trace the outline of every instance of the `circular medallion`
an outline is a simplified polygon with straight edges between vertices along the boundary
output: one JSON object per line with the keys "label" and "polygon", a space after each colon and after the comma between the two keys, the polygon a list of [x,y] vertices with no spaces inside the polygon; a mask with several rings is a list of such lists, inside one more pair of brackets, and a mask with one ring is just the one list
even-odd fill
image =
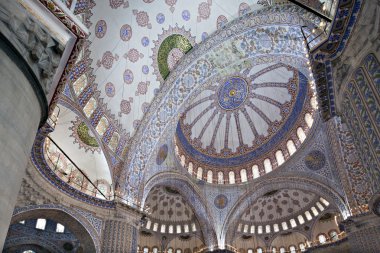
{"label": "circular medallion", "polygon": [[104,37],[105,34],[107,30],[107,25],[105,21],[104,20],[100,20],[96,23],[95,28],[95,33],[96,37],[100,38]]}
{"label": "circular medallion", "polygon": [[221,108],[225,110],[233,110],[238,108],[245,100],[247,96],[248,91],[248,87],[247,83],[243,78],[237,77],[230,77],[222,84],[218,91],[218,101]]}
{"label": "circular medallion", "polygon": [[148,37],[144,36],[141,40],[141,44],[145,47],[147,47],[149,45],[149,41],[150,42]]}
{"label": "circular medallion", "polygon": [[157,23],[161,24],[164,23],[165,19],[165,18],[164,14],[160,13],[158,13],[156,17],[156,18]]}
{"label": "circular medallion", "polygon": [[132,35],[132,29],[130,25],[126,24],[122,26],[120,30],[120,36],[123,41],[129,41]]}
{"label": "circular medallion", "polygon": [[159,165],[160,165],[165,161],[168,154],[168,146],[165,144],[161,146],[157,154],[156,160],[156,164]]}
{"label": "circular medallion", "polygon": [[105,91],[107,96],[109,97],[113,97],[115,94],[115,86],[110,82],[108,82],[105,86]]}
{"label": "circular medallion", "polygon": [[227,198],[224,194],[219,194],[221,195],[216,196],[214,200],[214,204],[218,209],[222,209],[226,207],[228,203],[228,199]]}
{"label": "circular medallion", "polygon": [[323,168],[326,162],[326,159],[324,155],[321,151],[315,150],[313,150],[305,157],[304,162],[308,169],[315,171],[319,170]]}
{"label": "circular medallion", "polygon": [[127,69],[124,72],[123,77],[124,81],[126,84],[130,84],[132,83],[134,78],[133,73],[131,70]]}

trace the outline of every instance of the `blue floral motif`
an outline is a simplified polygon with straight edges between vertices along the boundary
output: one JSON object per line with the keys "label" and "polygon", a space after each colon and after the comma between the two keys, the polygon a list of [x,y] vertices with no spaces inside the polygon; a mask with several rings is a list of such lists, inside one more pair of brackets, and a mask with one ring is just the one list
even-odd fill
{"label": "blue floral motif", "polygon": [[147,47],[149,45],[150,41],[148,37],[144,36],[141,40],[141,44],[145,47]]}
{"label": "blue floral motif", "polygon": [[142,67],[142,71],[144,74],[148,74],[149,72],[149,67],[147,65],[143,65]]}
{"label": "blue floral motif", "polygon": [[182,13],[182,16],[183,20],[188,21],[190,20],[190,12],[188,10],[184,10]]}
{"label": "blue floral motif", "polygon": [[208,36],[208,33],[207,32],[203,32],[201,36],[202,41],[205,41]]}
{"label": "blue floral motif", "polygon": [[220,88],[218,92],[218,99],[220,107],[226,110],[233,110],[239,107],[245,100],[247,96],[248,87],[246,82],[243,78],[237,77],[230,77]]}
{"label": "blue floral motif", "polygon": [[160,13],[158,13],[156,17],[156,18],[157,23],[161,24],[164,23],[165,19],[165,18],[164,14]]}

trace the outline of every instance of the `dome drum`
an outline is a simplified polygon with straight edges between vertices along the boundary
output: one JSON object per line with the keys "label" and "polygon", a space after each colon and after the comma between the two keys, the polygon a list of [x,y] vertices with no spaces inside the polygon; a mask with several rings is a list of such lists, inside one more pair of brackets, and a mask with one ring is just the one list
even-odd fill
{"label": "dome drum", "polygon": [[312,124],[315,107],[311,103],[313,93],[306,77],[302,73],[290,66],[280,63],[267,66],[255,66],[228,77],[221,79],[195,96],[194,102],[186,109],[177,126],[175,138],[176,153],[181,165],[187,169],[190,174],[209,183],[228,184],[243,183],[268,173],[282,164],[292,155],[305,139]]}

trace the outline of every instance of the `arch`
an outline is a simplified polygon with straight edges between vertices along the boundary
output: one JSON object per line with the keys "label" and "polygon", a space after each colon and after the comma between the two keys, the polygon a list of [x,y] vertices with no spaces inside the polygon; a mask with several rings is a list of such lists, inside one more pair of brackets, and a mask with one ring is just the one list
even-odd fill
{"label": "arch", "polygon": [[[40,250],[40,247],[49,251],[49,252],[62,253],[66,253],[62,249],[55,244],[39,236],[29,235],[31,236],[15,237],[7,238],[4,245],[4,249],[2,252],[6,253],[11,252],[7,249],[12,249],[11,253],[12,252],[14,252],[15,248],[21,250],[27,250],[31,249]],[[39,251],[34,251],[37,252],[41,252]]]}
{"label": "arch", "polygon": [[[343,216],[347,215],[348,209],[343,199],[338,192],[336,192],[333,188],[305,175],[301,174],[298,171],[297,175],[294,173],[288,173],[287,176],[281,176],[260,181],[249,189],[246,194],[242,195],[228,214],[223,225],[222,235],[225,236],[225,240],[226,244],[230,244],[234,238],[238,221],[243,213],[249,205],[249,203],[253,203],[258,198],[268,192],[278,189],[283,189],[287,188],[304,190],[316,193],[326,199],[331,203],[335,204]],[[279,224],[280,227],[282,231],[282,224]],[[288,223],[288,229],[291,228]]]}
{"label": "arch", "polygon": [[[277,54],[274,52],[265,52],[254,51],[251,55],[240,52],[231,56],[235,59],[229,59],[227,63],[217,61],[212,63],[206,58],[204,52],[215,53],[216,50],[220,50],[222,44],[226,46],[238,35],[254,30],[264,25],[271,26],[273,21],[277,26],[302,25],[309,24],[307,20],[301,17],[307,12],[300,7],[291,5],[273,8],[269,8],[253,12],[246,15],[227,24],[222,33],[215,33],[210,36],[208,40],[200,44],[186,55],[184,58],[170,74],[161,87],[159,92],[152,102],[150,107],[155,109],[146,113],[141,121],[140,125],[145,127],[139,127],[135,134],[129,150],[133,150],[135,152],[128,152],[128,156],[125,160],[130,162],[126,163],[123,173],[124,187],[124,195],[132,202],[137,202],[141,199],[144,185],[143,181],[145,168],[150,158],[148,154],[152,154],[164,132],[174,132],[179,118],[181,114],[189,103],[193,95],[201,90],[202,86],[210,85],[211,81],[221,73],[224,68],[229,67],[241,66],[244,64],[255,64],[264,59],[268,59],[268,54],[272,54],[270,61],[283,62],[285,58],[290,61],[286,63],[298,68],[302,72],[308,75],[307,65],[305,64],[308,60],[307,56],[302,57],[290,53],[286,54]],[[198,64],[202,64],[202,70],[200,75],[191,75],[191,70]],[[277,18],[264,18],[262,19],[258,16],[277,16],[280,12],[282,16],[292,17],[278,20]],[[302,41],[300,40],[298,45],[302,46]],[[227,66],[232,63],[234,66]]]}
{"label": "arch", "polygon": [[11,220],[11,224],[17,223],[22,220],[34,219],[43,218],[53,220],[62,224],[72,232],[81,243],[84,253],[100,253],[100,239],[101,223],[100,227],[96,228],[81,214],[74,210],[68,208],[61,205],[49,204],[44,205],[29,206],[21,208],[16,208],[14,212]]}
{"label": "arch", "polygon": [[198,220],[201,227],[201,230],[206,246],[210,247],[217,245],[217,239],[215,230],[213,226],[214,222],[211,214],[206,206],[206,201],[202,199],[201,195],[197,186],[188,180],[186,176],[176,173],[170,172],[165,172],[154,176],[150,178],[146,185],[145,184],[143,199],[141,206],[144,206],[145,201],[149,193],[153,187],[158,186],[168,186],[172,187],[178,191],[182,196],[190,205],[192,208],[194,213]]}

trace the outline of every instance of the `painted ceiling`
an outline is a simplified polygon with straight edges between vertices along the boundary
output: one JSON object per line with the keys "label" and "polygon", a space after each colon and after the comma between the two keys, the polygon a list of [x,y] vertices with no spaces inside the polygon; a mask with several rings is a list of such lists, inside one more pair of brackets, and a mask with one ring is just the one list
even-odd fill
{"label": "painted ceiling", "polygon": [[296,227],[314,219],[329,207],[330,203],[316,194],[311,192],[297,189],[282,189],[268,192],[251,203],[242,215],[239,221],[237,231],[247,234],[279,232],[280,231]]}
{"label": "painted ceiling", "polygon": [[107,1],[97,1],[92,10],[89,29],[91,34],[88,39],[91,42],[89,48],[93,71],[94,81],[98,86],[100,97],[110,111],[120,123],[128,136],[132,136],[144,114],[148,109],[150,103],[157,92],[161,84],[183,55],[205,39],[209,35],[226,23],[249,11],[259,9],[265,5],[267,1],[247,0],[230,1],[216,0],[196,0],[191,2],[178,0],[167,0],[163,1],[151,0],[128,1],[124,0],[111,0]]}
{"label": "painted ceiling", "polygon": [[148,217],[149,221],[146,225],[147,229],[154,230],[154,223],[157,223],[158,225],[157,231],[161,231],[161,226],[166,225],[162,233],[168,233],[170,225],[174,226],[172,233],[177,233],[177,225],[181,226],[181,233],[187,231],[193,230],[193,226],[198,227],[197,220],[191,207],[178,191],[170,187],[166,186],[155,186],[150,192],[145,203],[145,208],[149,213]]}
{"label": "painted ceiling", "polygon": [[93,132],[72,110],[60,105],[60,116],[54,131],[49,136],[57,145],[49,140],[46,141],[45,148],[45,154],[46,160],[57,175],[61,177],[63,181],[71,183],[71,185],[93,196],[91,192],[94,188],[77,168],[82,171],[89,179],[93,183],[106,193],[109,193],[112,182],[111,174],[109,168],[106,158]]}

